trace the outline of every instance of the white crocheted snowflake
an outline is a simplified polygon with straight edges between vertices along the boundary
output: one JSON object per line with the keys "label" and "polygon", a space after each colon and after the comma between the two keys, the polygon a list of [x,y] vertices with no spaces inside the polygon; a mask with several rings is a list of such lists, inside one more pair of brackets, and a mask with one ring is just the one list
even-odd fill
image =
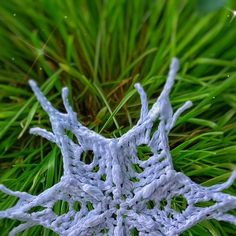
{"label": "white crocheted snowflake", "polygon": [[[231,185],[236,177],[236,171],[225,183],[209,187],[204,187],[195,183],[182,173],[176,172],[173,167],[168,142],[168,135],[176,120],[182,112],[191,106],[191,102],[187,102],[174,113],[169,100],[169,94],[174,83],[174,79],[178,68],[178,59],[173,59],[167,81],[161,94],[149,111],[146,94],[140,84],[134,85],[140,95],[142,106],[140,118],[136,125],[129,131],[119,138],[106,138],[85,127],[80,123],[68,102],[68,91],[66,87],[62,91],[62,97],[67,114],[62,113],[55,109],[38,88],[34,81],[30,81],[30,85],[44,110],[48,113],[52,127],[52,132],[39,128],[32,128],[29,132],[41,136],[58,145],[63,156],[64,172],[60,182],[36,196],[23,192],[13,192],[1,184],[0,190],[10,195],[19,197],[19,201],[14,207],[0,212],[0,218],[16,219],[24,222],[10,232],[11,236],[35,225],[40,225],[64,236],[101,235],[111,235],[122,236],[133,234],[139,235],[174,236],[179,234],[192,226],[205,219],[214,219],[226,221],[236,224],[236,217],[226,212],[236,207],[236,197],[219,192]],[[59,215],[54,212],[53,207],[60,199],[68,203],[69,208],[67,213]],[[143,151],[150,149],[149,156],[139,157],[140,146]],[[93,160],[83,158],[85,152],[93,152]],[[67,130],[75,135],[77,142],[73,141],[67,134]],[[157,120],[159,124],[153,123]]]}

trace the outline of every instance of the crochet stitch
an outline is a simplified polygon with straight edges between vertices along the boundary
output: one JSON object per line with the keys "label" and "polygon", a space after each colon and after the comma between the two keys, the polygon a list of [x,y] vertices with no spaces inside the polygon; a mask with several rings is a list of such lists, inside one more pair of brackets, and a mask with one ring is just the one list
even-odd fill
{"label": "crochet stitch", "polygon": [[[226,212],[236,207],[236,197],[220,192],[232,184],[236,177],[236,172],[224,183],[208,187],[204,187],[195,183],[182,173],[174,171],[168,141],[168,135],[181,113],[191,106],[191,101],[187,102],[174,113],[170,103],[169,96],[178,68],[178,60],[173,58],[167,80],[159,97],[150,110],[148,108],[147,96],[140,84],[136,84],[135,87],[140,95],[142,108],[140,118],[136,125],[125,134],[118,138],[106,138],[83,126],[77,119],[76,113],[72,109],[68,101],[68,89],[63,87],[62,98],[67,113],[62,113],[55,109],[42,93],[34,81],[29,82],[32,89],[43,109],[48,113],[52,127],[52,132],[39,128],[30,128],[30,133],[41,136],[54,143],[60,148],[63,158],[64,172],[60,182],[36,196],[23,192],[13,191],[0,184],[0,190],[5,193],[20,198],[14,207],[0,212],[0,218],[16,219],[24,222],[12,230],[9,235],[13,236],[35,225],[39,225],[52,230],[62,236],[103,235],[110,235],[121,236],[130,235],[134,228],[140,236],[146,235],[157,236],[176,236],[192,226],[205,219],[214,219],[226,221],[236,224],[236,217]],[[67,213],[58,215],[53,211],[53,207],[58,200],[63,200],[69,204],[69,209]],[[151,149],[152,155],[147,159],[140,159],[138,155],[138,148],[145,145]],[[173,207],[174,199],[181,199],[185,207],[181,211]],[[93,159],[91,163],[82,160],[83,152],[93,152]],[[78,142],[74,142],[67,134],[67,131],[73,132]],[[37,211],[31,212],[37,205],[43,208]],[[204,203],[212,202],[211,206],[204,206]],[[75,204],[81,206],[76,209]]]}

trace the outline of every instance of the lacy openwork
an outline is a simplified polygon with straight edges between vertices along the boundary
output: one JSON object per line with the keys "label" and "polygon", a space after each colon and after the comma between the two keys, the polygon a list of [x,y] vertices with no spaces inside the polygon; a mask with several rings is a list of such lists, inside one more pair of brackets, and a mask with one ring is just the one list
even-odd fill
{"label": "lacy openwork", "polygon": [[[150,110],[148,108],[147,96],[140,84],[134,85],[140,95],[142,107],[139,121],[130,131],[118,138],[106,138],[83,126],[77,119],[76,113],[72,109],[68,102],[68,88],[63,88],[62,97],[67,114],[62,113],[55,109],[42,93],[34,81],[30,81],[30,85],[42,107],[48,113],[52,127],[52,132],[39,128],[31,128],[30,133],[39,135],[56,144],[60,149],[63,157],[64,173],[60,182],[36,196],[23,192],[15,192],[1,185],[0,190],[10,195],[16,196],[20,199],[15,206],[4,211],[0,211],[0,218],[8,218],[23,221],[23,223],[9,232],[11,236],[35,225],[41,225],[52,230],[60,235],[66,236],[99,235],[112,235],[121,236],[129,235],[135,230],[140,236],[147,235],[156,235],[175,236],[201,221],[205,219],[214,219],[226,221],[236,224],[236,217],[226,212],[236,207],[236,197],[220,192],[231,185],[236,177],[236,172],[224,183],[209,187],[204,187],[195,183],[182,173],[176,172],[173,167],[168,142],[168,135],[176,120],[182,112],[191,106],[191,102],[187,102],[174,113],[169,100],[169,94],[174,83],[174,79],[178,68],[178,60],[173,58],[167,81],[161,94]],[[69,203],[69,209],[67,213],[58,216],[52,208],[59,199]],[[138,152],[138,147],[150,148],[152,155],[147,159],[139,159]],[[94,155],[91,164],[81,158],[85,152],[91,151]],[[68,130],[75,135],[77,142],[73,141],[67,134]],[[178,205],[178,201],[184,207],[180,209],[172,206],[174,204]],[[37,205],[43,209],[33,211]]]}

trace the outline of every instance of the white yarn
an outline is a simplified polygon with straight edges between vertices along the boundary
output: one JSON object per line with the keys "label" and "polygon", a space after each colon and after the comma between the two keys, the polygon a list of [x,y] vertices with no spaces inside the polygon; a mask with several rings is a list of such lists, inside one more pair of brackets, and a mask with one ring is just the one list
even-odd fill
{"label": "white yarn", "polygon": [[[31,87],[44,110],[48,113],[52,126],[52,132],[39,128],[31,128],[30,133],[39,135],[57,144],[63,154],[64,173],[59,183],[46,190],[37,196],[11,190],[0,184],[0,190],[4,193],[18,197],[19,201],[14,207],[0,212],[0,218],[16,219],[25,222],[12,230],[9,235],[12,236],[35,225],[41,225],[63,236],[102,235],[108,235],[127,236],[135,228],[140,236],[148,235],[153,236],[173,236],[178,235],[192,226],[205,219],[216,219],[230,222],[236,225],[236,217],[226,212],[236,207],[236,197],[220,192],[231,185],[236,177],[236,171],[225,183],[206,188],[197,184],[182,173],[176,172],[173,167],[168,142],[168,135],[181,113],[191,106],[191,101],[187,102],[174,113],[170,103],[169,96],[178,68],[178,60],[174,58],[171,65],[167,81],[161,94],[150,110],[148,110],[147,96],[140,84],[134,85],[140,95],[142,107],[140,118],[136,126],[119,138],[108,139],[83,126],[78,120],[68,101],[68,88],[63,88],[62,97],[67,114],[62,113],[55,109],[42,93],[34,81],[29,82]],[[69,203],[69,212],[59,216],[52,210],[54,205],[59,199]],[[139,160],[137,150],[139,145],[146,145],[151,148],[152,154],[148,160]],[[172,199],[179,197],[186,201],[186,207],[180,212],[173,208]],[[90,164],[84,163],[80,158],[83,153],[90,150],[94,152],[93,160]],[[65,132],[70,131],[76,136],[78,143],[73,142]],[[212,206],[202,207],[196,203],[214,201]],[[154,134],[150,134],[156,119],[160,122]],[[30,213],[30,209],[39,205],[45,209]],[[81,203],[79,211],[74,208],[75,203]],[[88,207],[88,202],[93,205],[93,209]],[[139,167],[139,171],[135,170],[134,166]],[[147,204],[152,203],[152,208]]]}

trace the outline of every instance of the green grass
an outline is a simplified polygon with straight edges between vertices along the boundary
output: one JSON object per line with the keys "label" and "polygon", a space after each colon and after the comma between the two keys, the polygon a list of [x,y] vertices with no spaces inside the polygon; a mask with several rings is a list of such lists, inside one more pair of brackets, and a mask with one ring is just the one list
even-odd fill
{"label": "green grass", "polygon": [[[68,86],[70,91],[70,100],[82,123],[107,137],[117,137],[129,130],[138,119],[140,108],[139,97],[133,86],[138,80],[143,85],[148,94],[150,105],[154,102],[161,90],[167,74],[171,58],[175,56],[180,57],[181,67],[171,98],[172,103],[175,109],[188,100],[193,100],[194,106],[182,115],[170,135],[170,142],[175,169],[184,173],[197,183],[208,186],[225,181],[236,167],[236,19],[230,23],[231,13],[225,8],[202,14],[198,12],[194,1],[180,0],[159,1],[155,0],[106,1],[74,0],[63,1],[55,0],[40,0],[36,1],[26,0],[2,0],[0,6],[0,142],[0,182],[13,190],[26,191],[32,194],[38,194],[59,181],[63,171],[60,151],[55,145],[27,133],[30,127],[38,126],[51,129],[48,117],[38,104],[27,82],[29,78],[35,79],[49,99],[59,109],[63,109],[60,96],[62,86]],[[228,223],[209,220],[195,226],[182,235],[186,236],[199,235],[226,236],[235,235],[236,227]],[[18,222],[4,219],[0,221],[1,235],[5,236]],[[5,209],[15,204],[15,199],[0,193],[0,210]],[[37,226],[20,235],[54,235],[50,231]],[[236,195],[236,183],[225,192]],[[66,206],[57,206],[57,210],[62,209]],[[229,3],[228,8],[236,7]]]}

